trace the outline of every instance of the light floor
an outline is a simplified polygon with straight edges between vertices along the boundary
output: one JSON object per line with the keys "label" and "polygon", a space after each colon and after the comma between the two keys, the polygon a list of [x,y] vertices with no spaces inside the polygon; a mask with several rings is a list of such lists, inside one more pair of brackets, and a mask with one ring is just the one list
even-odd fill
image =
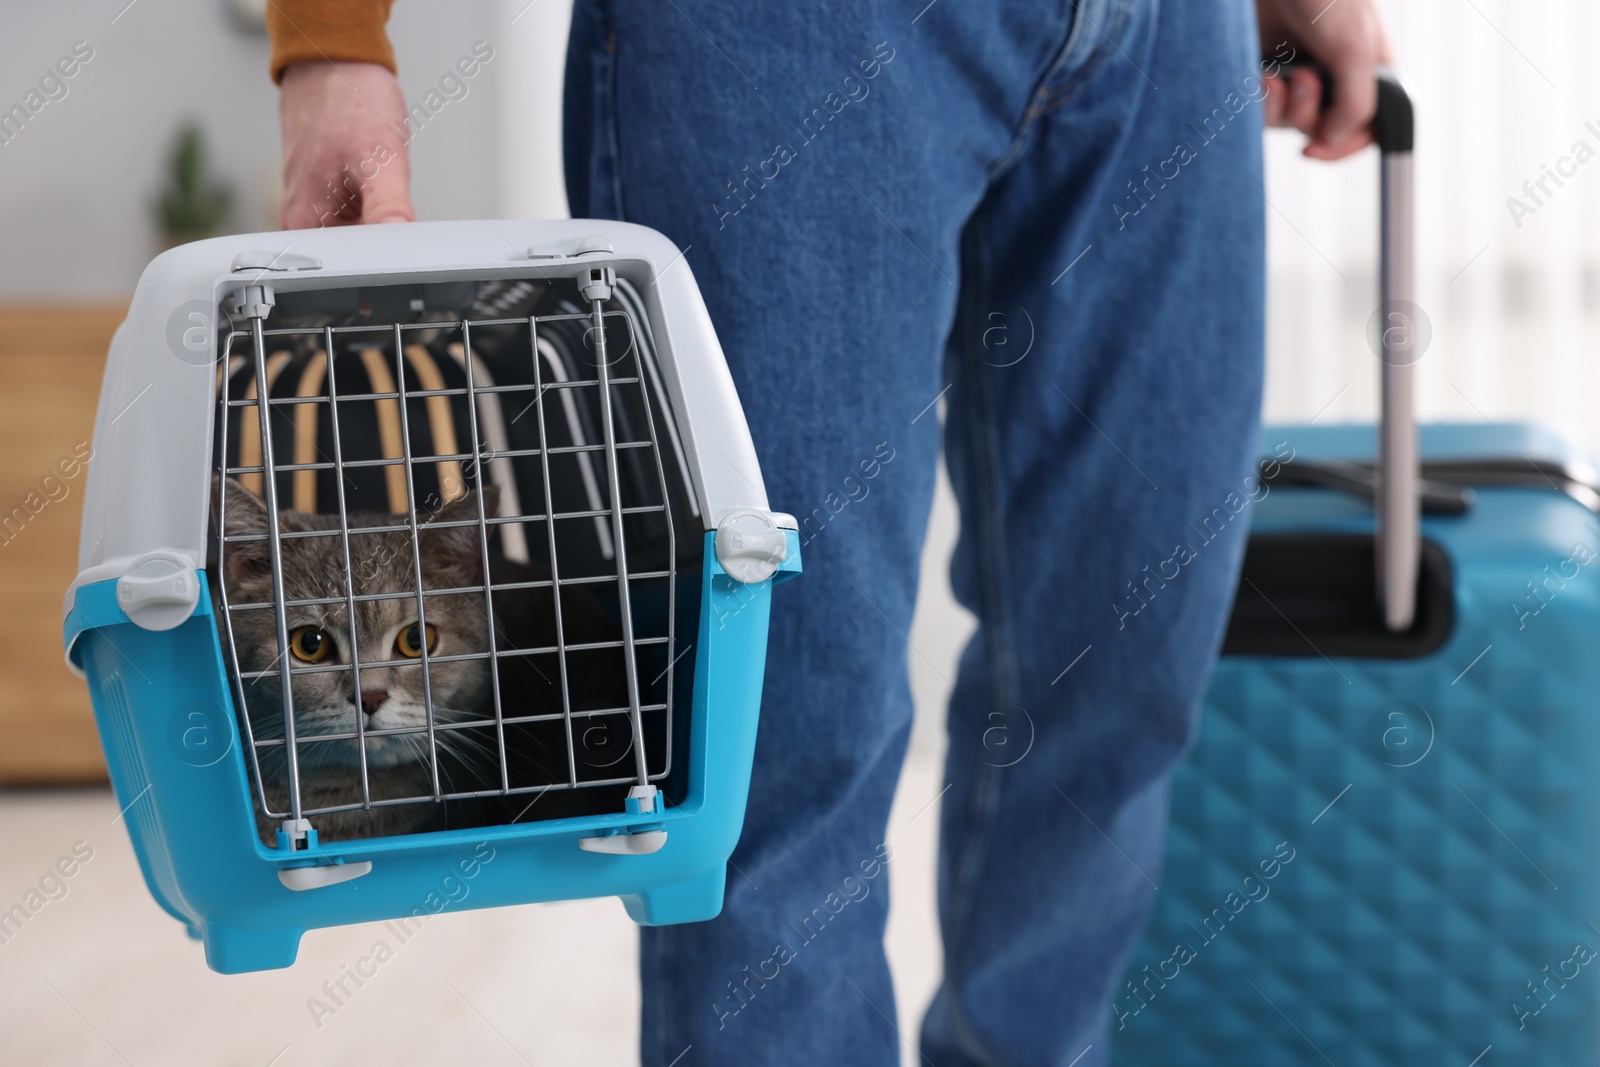
{"label": "light floor", "polygon": [[[298,963],[286,970],[234,976],[215,975],[203,964],[202,951],[149,897],[108,789],[8,795],[0,799],[1,907],[9,907],[80,840],[93,849],[93,858],[68,882],[66,895],[45,905],[0,952],[0,1063],[89,1067],[124,1064],[248,1067],[381,1063],[403,1065],[636,1064],[638,988],[633,967],[638,934],[617,900],[602,900],[442,914],[432,919],[335,1012],[316,1019],[307,1004],[323,983],[369,952],[383,928],[373,925],[311,931],[303,940]],[[923,748],[909,762],[891,824],[893,907],[888,943],[898,982],[901,1032],[912,1036],[936,981],[939,962],[932,893],[936,804],[917,815],[942,788],[936,758]],[[903,1062],[917,1062],[908,1047]]]}
{"label": "light floor", "polygon": [[[141,1067],[346,1067],[354,1062],[410,1065],[636,1064],[638,988],[634,970],[637,933],[615,899],[440,914],[406,943],[338,1011],[315,1019],[308,1003],[341,968],[370,953],[380,927],[358,926],[309,932],[292,969],[223,977],[205,967],[201,949],[154,903],[145,888],[109,789],[0,793],[0,912],[20,900],[62,856],[92,848],[93,856],[67,883],[67,894],[47,904],[0,949],[0,1063],[40,1067],[132,1064]],[[924,591],[908,654],[919,719],[890,825],[892,900],[888,947],[896,978],[903,1064],[919,1062],[910,1043],[936,984],[941,959],[934,910],[935,835],[942,782],[942,711],[957,651],[971,623],[950,601],[942,570],[954,535],[947,490],[942,485],[924,565]]]}

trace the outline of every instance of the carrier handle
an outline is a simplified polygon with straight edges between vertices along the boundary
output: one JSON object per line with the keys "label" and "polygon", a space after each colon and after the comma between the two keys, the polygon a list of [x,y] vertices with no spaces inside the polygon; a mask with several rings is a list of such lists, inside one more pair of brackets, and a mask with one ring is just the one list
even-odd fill
{"label": "carrier handle", "polygon": [[[1415,353],[1413,148],[1414,142],[1414,111],[1411,99],[1395,72],[1381,67],[1377,72],[1378,104],[1371,129],[1381,154],[1380,276],[1381,414],[1377,445],[1378,490],[1375,498],[1377,594],[1387,629],[1396,632],[1408,630],[1414,621],[1421,552],[1419,487],[1420,459],[1416,430],[1414,372]],[[1283,64],[1283,74],[1298,68],[1313,70],[1322,82],[1325,100],[1333,91],[1329,72],[1313,63]]]}

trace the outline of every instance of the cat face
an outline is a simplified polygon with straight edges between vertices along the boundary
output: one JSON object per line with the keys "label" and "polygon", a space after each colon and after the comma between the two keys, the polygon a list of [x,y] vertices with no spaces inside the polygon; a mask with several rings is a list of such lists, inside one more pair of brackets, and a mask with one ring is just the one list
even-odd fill
{"label": "cat face", "polygon": [[[334,531],[333,536],[281,537],[280,546],[290,648],[289,665],[302,788],[320,793],[345,782],[352,799],[359,799],[357,740],[304,741],[321,736],[356,733],[358,718],[364,725],[368,770],[409,767],[425,778],[429,764],[427,735],[429,695],[435,726],[480,714],[489,692],[491,666],[486,658],[437,661],[433,658],[490,651],[483,593],[439,593],[424,597],[426,626],[419,625],[416,596],[416,567],[406,516],[351,511],[349,527],[394,527],[394,532],[349,535],[352,591],[356,599],[353,624],[347,604],[339,516],[280,511],[281,532]],[[221,570],[228,594],[239,667],[246,672],[279,667],[268,544],[263,542],[224,543]],[[477,501],[472,493],[431,515],[418,514],[422,587],[424,591],[483,585],[481,530],[475,525],[439,529],[436,524],[478,518]],[[256,740],[284,737],[279,675],[245,681],[246,704]],[[226,536],[266,535],[268,514],[264,501],[231,478],[226,483]],[[446,752],[481,746],[480,731],[435,731],[436,743]],[[263,765],[281,769],[285,760],[282,745],[261,749]],[[359,703],[351,667],[358,652],[361,665]],[[360,600],[365,594],[410,593],[404,598]],[[295,606],[294,600],[339,598],[336,603]],[[422,646],[430,657],[425,693]],[[485,494],[485,514],[493,515],[492,494]]]}

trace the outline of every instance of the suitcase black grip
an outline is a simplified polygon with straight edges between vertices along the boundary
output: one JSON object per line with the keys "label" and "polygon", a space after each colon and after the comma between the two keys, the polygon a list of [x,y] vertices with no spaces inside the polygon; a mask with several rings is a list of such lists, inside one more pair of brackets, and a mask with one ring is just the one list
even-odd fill
{"label": "suitcase black grip", "polygon": [[[1394,72],[1386,68],[1379,68],[1376,73],[1378,97],[1372,130],[1376,144],[1382,153],[1410,153],[1414,146],[1414,110],[1410,96]],[[1300,69],[1309,70],[1318,77],[1322,85],[1324,105],[1333,98],[1334,87],[1331,74],[1318,63],[1303,60],[1279,65],[1280,77]]]}
{"label": "suitcase black grip", "polygon": [[1414,145],[1414,111],[1410,96],[1392,71],[1384,69],[1378,72],[1378,104],[1373,126],[1374,135],[1380,150],[1385,153],[1410,153]]}

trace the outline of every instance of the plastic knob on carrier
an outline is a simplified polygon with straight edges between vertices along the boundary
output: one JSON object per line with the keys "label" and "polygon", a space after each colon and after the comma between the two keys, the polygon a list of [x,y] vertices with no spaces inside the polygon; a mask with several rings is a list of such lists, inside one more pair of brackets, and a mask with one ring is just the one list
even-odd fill
{"label": "plastic knob on carrier", "polygon": [[166,555],[156,555],[140,560],[117,582],[116,591],[117,603],[129,620],[146,630],[163,631],[175,628],[192,615],[199,598],[199,582],[192,565],[181,559]]}
{"label": "plastic knob on carrier", "polygon": [[742,583],[750,584],[771,578],[788,555],[787,537],[770,513],[749,509],[741,509],[724,516],[715,536],[715,549],[718,562],[729,576]]}

